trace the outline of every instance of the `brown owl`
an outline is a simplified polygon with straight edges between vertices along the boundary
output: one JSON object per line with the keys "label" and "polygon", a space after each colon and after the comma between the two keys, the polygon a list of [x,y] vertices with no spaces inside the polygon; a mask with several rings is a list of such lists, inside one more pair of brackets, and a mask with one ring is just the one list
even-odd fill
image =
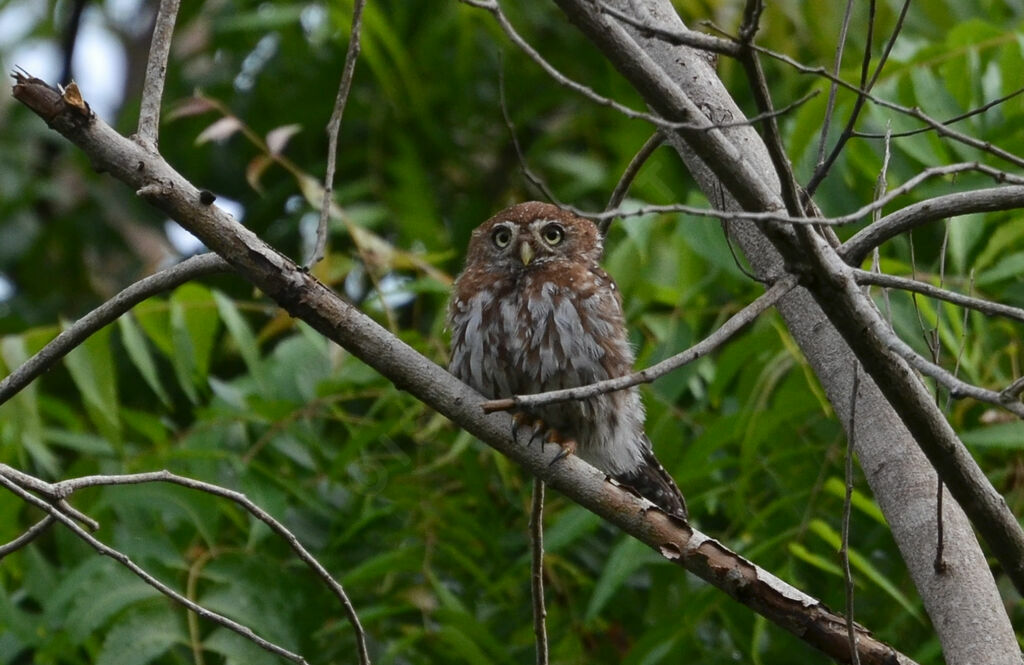
{"label": "brown owl", "polygon": [[[626,336],[620,296],[614,282],[598,263],[603,250],[601,235],[594,223],[546,203],[528,202],[512,206],[483,223],[472,233],[465,269],[456,280],[447,318],[452,333],[450,372],[485,396],[496,398],[579,386],[631,373],[634,357]],[[525,416],[540,419],[549,430],[548,437],[622,483],[629,486],[667,512],[686,518],[686,503],[672,478],[656,459],[644,430],[644,410],[638,390],[633,388],[581,400],[541,407]]]}

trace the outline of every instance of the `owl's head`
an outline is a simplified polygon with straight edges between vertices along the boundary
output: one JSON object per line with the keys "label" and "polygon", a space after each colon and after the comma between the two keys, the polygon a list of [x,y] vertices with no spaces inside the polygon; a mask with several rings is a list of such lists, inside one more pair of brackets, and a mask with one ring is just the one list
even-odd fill
{"label": "owl's head", "polygon": [[562,261],[597,263],[603,250],[601,236],[594,223],[550,204],[539,202],[525,202],[510,207],[498,213],[482,224],[474,231],[469,245],[467,259],[468,265],[484,265],[509,271],[537,269]]}

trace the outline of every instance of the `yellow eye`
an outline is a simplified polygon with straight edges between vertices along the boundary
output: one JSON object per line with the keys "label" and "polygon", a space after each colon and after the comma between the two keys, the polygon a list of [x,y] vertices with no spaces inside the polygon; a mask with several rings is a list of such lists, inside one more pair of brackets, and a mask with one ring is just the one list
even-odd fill
{"label": "yellow eye", "polygon": [[492,233],[492,242],[499,248],[505,248],[510,244],[512,236],[511,232],[507,227],[499,226]]}
{"label": "yellow eye", "polygon": [[546,243],[552,246],[558,245],[564,238],[564,230],[560,225],[552,223],[546,226],[542,231],[542,237]]}

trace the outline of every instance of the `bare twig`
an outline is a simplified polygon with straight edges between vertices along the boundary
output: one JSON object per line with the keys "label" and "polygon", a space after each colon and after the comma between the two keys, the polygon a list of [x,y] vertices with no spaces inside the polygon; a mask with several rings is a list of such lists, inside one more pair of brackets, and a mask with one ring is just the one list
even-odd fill
{"label": "bare twig", "polygon": [[533,480],[532,503],[530,525],[532,559],[531,572],[531,589],[533,604],[534,631],[536,647],[536,665],[548,665],[548,645],[546,629],[546,610],[544,594],[543,568],[544,562],[543,527],[543,513],[545,497],[545,482],[536,476]]}
{"label": "bare twig", "polygon": [[364,630],[352,604],[343,588],[322,565],[301,543],[296,536],[281,523],[242,493],[216,485],[174,474],[167,471],[112,476],[87,476],[61,481],[53,485],[57,495],[66,495],[85,487],[166,482],[228,499],[238,504],[263,523],[286,542],[295,553],[332,591],[343,607],[355,634],[361,664],[366,665],[369,661]]}
{"label": "bare twig", "polygon": [[859,284],[898,289],[920,294],[942,300],[964,307],[976,310],[990,316],[1002,316],[1024,322],[1024,309],[980,298],[969,296],[938,287],[922,281],[864,270],[854,269],[854,277]]}
{"label": "bare twig", "polygon": [[[863,92],[858,92],[853,108],[845,126],[828,157],[818,163],[806,187],[808,195],[812,195],[825,177],[851,137],[852,132],[868,98],[867,96],[877,79],[899,32],[902,25],[902,14],[896,26],[876,69],[873,77],[868,82],[868,72],[870,65],[875,23],[875,16],[876,4],[875,0],[870,0],[869,5],[866,39],[862,59],[860,80],[858,88]],[[904,3],[904,14],[909,5],[909,0]]]}
{"label": "bare twig", "polygon": [[510,136],[520,167],[521,172],[526,179],[552,203],[560,207],[565,207],[544,180],[532,171],[520,144],[515,126],[508,109],[505,88],[504,69],[502,65],[499,69],[499,104],[503,119]]}
{"label": "bare twig", "polygon": [[180,0],[161,0],[155,23],[142,93],[138,128],[136,137],[147,148],[155,150],[158,142],[160,113],[168,59],[175,22],[179,8]]}
{"label": "bare twig", "polygon": [[747,0],[744,12],[744,20],[740,30],[742,48],[739,56],[755,99],[758,109],[766,118],[762,124],[766,146],[771,160],[779,179],[782,198],[790,216],[803,217],[804,213],[796,180],[773,112],[773,104],[770,91],[756,50],[752,48],[754,36],[758,28],[759,19],[763,8],[759,0]]}
{"label": "bare twig", "polygon": [[[660,130],[656,130],[645,142],[631,160],[623,172],[611,195],[605,210],[615,209],[619,207],[627,194],[632,183],[642,167],[664,141],[664,137]],[[613,218],[601,219],[598,227],[603,237],[606,234]]]}
{"label": "bare twig", "polygon": [[853,384],[850,399],[850,410],[848,432],[848,439],[845,463],[845,491],[843,507],[840,554],[845,581],[847,636],[853,665],[860,665],[854,618],[854,584],[849,557],[849,536],[853,488],[853,460],[855,448],[856,412],[860,378],[860,366],[858,362],[854,367]]}
{"label": "bare twig", "polygon": [[[999,181],[1024,183],[1024,178],[975,162],[967,162],[927,168],[882,196],[852,212],[834,217],[798,217],[776,212],[751,212],[718,210],[680,204],[664,205],[649,205],[627,210],[614,210],[602,212],[592,212],[569,206],[564,206],[579,216],[594,220],[600,220],[611,217],[624,217],[666,213],[683,213],[701,217],[724,217],[761,223],[779,222],[796,225],[842,226],[858,222],[865,217],[911,191],[927,179],[977,170]],[[1017,207],[1016,203],[993,209]],[[1014,201],[1024,198],[1018,194]]]}
{"label": "bare twig", "polygon": [[983,402],[999,406],[1024,419],[1024,404],[1007,399],[1004,393],[994,391],[970,384],[956,377],[952,373],[922,357],[894,333],[887,333],[879,333],[888,347],[905,360],[918,372],[933,379],[950,392],[951,398],[958,399],[967,397]]}
{"label": "bare twig", "polygon": [[151,296],[176,287],[188,281],[204,276],[230,270],[229,264],[216,254],[208,253],[193,257],[136,282],[78,320],[71,327],[64,331],[31,358],[0,382],[0,404],[4,403],[33,381],[37,377],[99,329],[114,321],[137,304]]}
{"label": "bare twig", "polygon": [[51,515],[47,515],[31,526],[23,533],[13,540],[0,546],[0,560],[17,550],[23,548],[44,532],[57,519]]}
{"label": "bare twig", "polygon": [[[843,55],[847,41],[849,24],[852,13],[853,0],[847,0],[833,63],[833,79],[830,84],[826,108],[820,133],[816,168],[821,167],[825,161],[825,148],[833,114],[838,90],[838,85],[835,80],[839,78]],[[870,46],[865,47],[868,51]]]}
{"label": "bare twig", "polygon": [[[216,548],[211,550],[205,550],[192,562],[188,569],[188,575],[186,583],[186,597],[190,599],[197,599],[197,589],[203,567],[214,557],[217,552]],[[193,661],[193,665],[205,665],[204,652],[199,620],[194,613],[188,612],[187,617],[187,624]]]}
{"label": "bare twig", "polygon": [[859,265],[872,249],[912,228],[945,218],[980,212],[989,212],[1024,207],[1024,186],[1010,185],[955,193],[934,197],[922,202],[912,204],[883,217],[854,235],[843,244],[838,253],[850,265]]}
{"label": "bare twig", "polygon": [[[514,44],[560,85],[587,98],[598,105],[610,108],[629,118],[647,121],[660,129],[675,130],[708,131],[728,126],[711,123],[699,113],[690,114],[688,121],[671,121],[657,115],[633,109],[607,97],[602,96],[591,88],[569,78],[544,59],[542,55],[516,31],[496,0],[458,0],[464,4],[490,12],[496,19],[500,27]],[[749,124],[757,119],[745,119],[730,124],[734,126]],[[806,95],[799,104],[814,96]]]}
{"label": "bare twig", "polygon": [[[943,125],[950,125],[983,113],[990,109],[1024,93],[1024,86],[1014,91],[975,108],[939,122]],[[934,130],[930,126],[899,132],[891,133],[891,138],[904,138]],[[886,133],[854,131],[853,136],[858,138],[869,139],[885,139]]]}
{"label": "bare twig", "polygon": [[1004,400],[1016,400],[1024,390],[1024,375],[1011,383],[1008,387],[1003,390],[1000,394]]}
{"label": "bare twig", "polygon": [[[177,485],[228,499],[238,504],[266,525],[287,543],[296,554],[332,591],[341,603],[353,627],[359,647],[360,663],[365,664],[369,662],[365,641],[365,634],[357,615],[343,588],[286,527],[242,493],[202,481],[177,475],[166,471],[157,471],[137,474],[84,476],[49,484],[36,479],[29,487],[52,498],[64,499],[80,489],[99,486],[128,485],[162,482]],[[0,478],[24,479],[25,475],[6,465],[0,464]]]}
{"label": "bare twig", "polygon": [[481,405],[485,413],[518,409],[531,409],[539,406],[574,400],[580,400],[650,382],[714,351],[762,313],[773,306],[796,285],[796,278],[787,275],[775,283],[763,294],[731,317],[709,336],[687,349],[641,371],[628,375],[597,382],[579,387],[485,401]]}
{"label": "bare twig", "polygon": [[642,34],[652,36],[674,45],[682,45],[701,50],[733,57],[739,55],[740,47],[737,42],[712,36],[708,34],[690,30],[685,31],[673,30],[668,30],[662,27],[642,21],[619,10],[609,5],[605,2],[597,1],[596,6],[601,12],[609,15],[635,28]]}
{"label": "bare twig", "polygon": [[[16,482],[9,478],[7,472],[11,468],[0,463],[0,484],[23,500],[34,505],[61,523],[100,554],[111,558],[130,570],[134,574],[169,598],[201,616],[241,635],[266,651],[303,665],[308,663],[303,657],[265,639],[255,633],[252,629],[216,612],[207,609],[188,599],[153,576],[133,561],[125,554],[107,545],[93,536],[77,524],[74,520],[52,505],[19,486]],[[60,496],[58,491],[51,496]]]}
{"label": "bare twig", "polygon": [[365,0],[354,1],[349,40],[343,71],[332,114],[327,126],[328,144],[327,166],[324,181],[324,188],[314,250],[306,264],[308,269],[322,260],[326,249],[327,233],[336,166],[338,138],[342,119],[351,87],[356,64],[359,56],[362,19]]}
{"label": "bare twig", "polygon": [[915,107],[907,107],[871,94],[859,87],[834,76],[821,66],[814,67],[805,65],[785,54],[755,45],[753,47],[759,52],[788,65],[800,73],[819,76],[834,82],[841,87],[851,91],[880,106],[917,119],[928,125],[930,129],[942,136],[989,153],[1013,164],[1019,167],[1024,167],[1024,159],[1012,153],[997,147],[987,141],[983,141],[949,128],[945,122],[934,119]]}

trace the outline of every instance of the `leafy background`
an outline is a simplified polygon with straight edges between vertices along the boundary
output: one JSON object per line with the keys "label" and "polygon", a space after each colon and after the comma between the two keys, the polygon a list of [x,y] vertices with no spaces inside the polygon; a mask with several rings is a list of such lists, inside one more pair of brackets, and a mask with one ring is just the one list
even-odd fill
{"label": "leafy background", "polygon": [[[283,521],[346,587],[364,623],[376,663],[513,663],[532,659],[527,527],[530,482],[517,468],[228,275],[151,298],[0,409],[0,461],[48,479],[165,469],[238,489]],[[438,3],[426,14],[417,3],[380,0],[367,4],[360,61],[343,126],[329,254],[314,272],[431,359],[445,363],[444,305],[471,228],[507,203],[538,197],[523,178],[498,102],[502,74],[515,129],[529,162],[565,201],[598,210],[650,128],[561,89],[507,42],[489,15],[454,2]],[[644,388],[649,435],[686,495],[698,527],[836,609],[845,605],[837,555],[845,441],[818,384],[777,316],[770,313],[718,353]],[[295,258],[307,251],[326,148],[324,133],[347,42],[352,3],[212,1],[183,3],[167,85],[160,150],[191,181],[241,205],[246,226]],[[74,320],[132,281],[177,258],[164,220],[10,99],[7,87],[0,94],[0,274],[11,288],[0,306],[0,364],[8,372]],[[550,493],[546,519],[548,622],[553,662],[623,663],[826,662],[824,657],[561,497]],[[354,661],[353,635],[336,601],[269,530],[224,500],[166,485],[83,490],[74,504],[102,522],[98,535],[180,591],[318,663]],[[255,663],[275,660],[233,634],[193,618],[59,528],[0,562],[0,663],[165,663],[198,662]],[[655,362],[697,341],[762,290],[740,272],[715,221],[666,215],[630,218],[611,229],[605,263],[622,289],[640,366]],[[915,2],[876,94],[944,119],[1016,90],[1022,66],[1021,7],[1015,3]],[[880,255],[882,268],[1024,306],[1024,228],[1008,213],[963,218],[891,241]],[[851,529],[858,621],[922,663],[942,663],[939,646],[882,517],[859,477]],[[924,351],[924,330],[937,329],[942,361],[972,382],[1001,387],[1020,374],[1021,348],[1015,326],[895,292],[880,302],[903,337]],[[639,98],[551,4],[508,5],[514,25],[562,72],[639,109]],[[953,402],[949,417],[1017,514],[1022,510],[1021,425],[971,402]],[[766,12],[759,42],[810,64],[830,64],[841,15],[839,6],[782,1]],[[147,41],[144,7],[110,1],[88,5],[89,19],[107,27],[129,58],[122,103],[107,119],[125,133],[132,132]],[[816,196],[826,213],[846,213],[870,200],[883,157],[880,141],[854,139]],[[661,148],[639,175],[628,203],[706,203],[670,149]],[[990,157],[924,133],[894,140],[887,181],[893,187],[928,166]],[[827,94],[820,94],[781,120],[789,153],[802,179],[812,171]],[[1020,154],[1024,100],[1016,98],[958,124],[960,130]],[[4,68],[21,45],[59,41],[69,5],[50,1],[21,34],[2,42]],[[768,60],[772,93],[780,106],[828,83]],[[0,542],[9,541],[41,516],[9,494],[0,494]],[[737,27],[742,3],[677,2],[683,17],[706,17],[728,31]],[[843,76],[857,80],[867,12],[856,6]],[[878,132],[914,129],[915,121],[872,107],[858,128]],[[987,183],[963,177],[930,181],[900,203]],[[742,105],[753,108],[738,66],[723,60],[718,69]],[[891,31],[899,6],[879,2],[877,34]],[[1022,619],[1020,599],[999,576],[1014,621]],[[835,116],[845,122],[854,99],[841,91]],[[25,4],[4,0],[0,13]]]}

